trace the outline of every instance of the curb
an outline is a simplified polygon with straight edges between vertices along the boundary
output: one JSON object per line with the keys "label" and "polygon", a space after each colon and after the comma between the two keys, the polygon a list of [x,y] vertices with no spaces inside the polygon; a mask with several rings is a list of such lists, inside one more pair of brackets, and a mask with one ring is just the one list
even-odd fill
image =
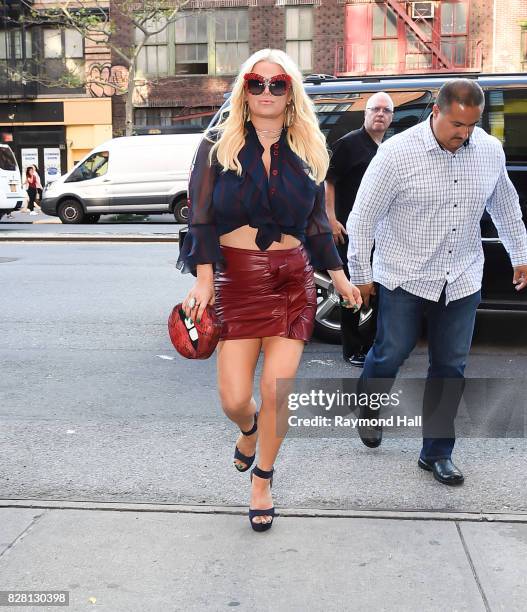
{"label": "curb", "polygon": [[[276,513],[280,516],[302,518],[358,518],[390,520],[446,521],[465,522],[490,522],[527,524],[527,513],[498,513],[430,511],[423,510],[409,511],[371,510],[344,510],[285,508]],[[73,501],[26,499],[0,499],[0,509],[9,508],[99,511],[193,514],[246,515],[247,507],[233,506],[172,504],[102,502],[98,501]]]}
{"label": "curb", "polygon": [[114,242],[116,243],[123,242],[179,243],[178,234],[76,234],[44,234],[14,233],[6,235],[0,234],[0,242]]}

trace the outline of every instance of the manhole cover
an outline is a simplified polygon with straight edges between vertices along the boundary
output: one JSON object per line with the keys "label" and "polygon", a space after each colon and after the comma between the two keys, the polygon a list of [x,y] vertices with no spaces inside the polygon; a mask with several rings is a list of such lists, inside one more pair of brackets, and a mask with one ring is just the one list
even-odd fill
{"label": "manhole cover", "polygon": [[0,257],[0,263],[7,263],[16,261],[20,258],[14,258]]}

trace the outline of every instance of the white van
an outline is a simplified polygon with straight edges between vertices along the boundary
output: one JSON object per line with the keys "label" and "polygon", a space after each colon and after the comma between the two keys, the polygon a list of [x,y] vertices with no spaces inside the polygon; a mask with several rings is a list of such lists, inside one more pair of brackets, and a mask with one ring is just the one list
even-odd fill
{"label": "white van", "polygon": [[0,144],[0,220],[4,214],[6,214],[21,208],[24,200],[25,194],[22,188],[20,171],[15,157],[10,147],[5,144]]}
{"label": "white van", "polygon": [[188,220],[187,190],[190,167],[197,147],[202,138],[202,133],[187,134],[147,135],[117,138],[102,144],[95,148],[69,172],[52,182],[47,184],[43,193],[41,207],[45,214],[57,216],[65,223],[97,222],[101,214],[132,213],[148,214],[159,213],[173,213],[177,222],[184,223]]}

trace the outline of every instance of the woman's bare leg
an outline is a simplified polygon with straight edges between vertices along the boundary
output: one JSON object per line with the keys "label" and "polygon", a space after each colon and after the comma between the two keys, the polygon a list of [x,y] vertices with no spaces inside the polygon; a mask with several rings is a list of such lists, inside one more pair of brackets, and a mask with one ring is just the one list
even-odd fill
{"label": "woman's bare leg", "polygon": [[[291,379],[295,377],[304,347],[304,341],[280,337],[263,338],[262,346],[264,354],[264,362],[260,385],[262,401],[258,422],[258,437],[259,447],[258,466],[263,470],[267,471],[272,469],[283,438],[277,435],[277,379]],[[273,503],[268,480],[253,476],[250,507],[263,509],[272,507]],[[254,522],[267,523],[271,521],[271,516],[254,517]]]}
{"label": "woman's bare leg", "polygon": [[[253,397],[254,374],[262,343],[261,339],[251,339],[227,340],[218,343],[217,356],[218,388],[223,409],[228,418],[235,422],[242,431],[249,431],[253,426],[256,409],[256,403]],[[247,456],[253,455],[256,449],[257,433],[250,436],[239,435],[237,445],[241,453]],[[238,460],[234,461],[241,466],[246,467],[244,462]]]}

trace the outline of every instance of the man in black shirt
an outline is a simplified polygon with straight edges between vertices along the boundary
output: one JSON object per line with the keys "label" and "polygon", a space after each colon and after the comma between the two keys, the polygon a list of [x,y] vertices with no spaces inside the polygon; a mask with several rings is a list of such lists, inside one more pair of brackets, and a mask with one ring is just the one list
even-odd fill
{"label": "man in black shirt", "polygon": [[[378,92],[369,98],[366,103],[364,124],[360,129],[350,132],[334,143],[330,166],[326,179],[326,205],[334,239],[343,262],[347,262],[348,240],[345,227],[356,197],[361,181],[366,170],[392,121],[394,108],[393,102],[389,95],[383,92]],[[342,347],[344,360],[362,368],[365,356],[370,347],[367,340],[358,333],[360,314],[341,306]],[[343,267],[347,274],[347,266]]]}

